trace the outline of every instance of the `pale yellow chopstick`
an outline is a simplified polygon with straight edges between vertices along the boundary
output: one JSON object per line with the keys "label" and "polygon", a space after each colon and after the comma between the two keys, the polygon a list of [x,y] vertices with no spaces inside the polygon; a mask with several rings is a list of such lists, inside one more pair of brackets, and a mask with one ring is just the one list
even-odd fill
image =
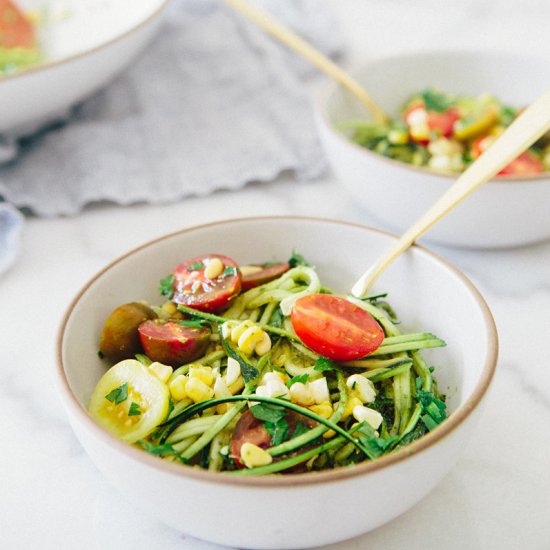
{"label": "pale yellow chopstick", "polygon": [[381,107],[376,103],[359,83],[327,57],[317,50],[295,33],[276,20],[270,15],[245,0],[224,0],[226,4],[244,15],[288,47],[305,58],[319,69],[334,79],[361,101],[371,114],[376,123],[386,123],[388,118]]}

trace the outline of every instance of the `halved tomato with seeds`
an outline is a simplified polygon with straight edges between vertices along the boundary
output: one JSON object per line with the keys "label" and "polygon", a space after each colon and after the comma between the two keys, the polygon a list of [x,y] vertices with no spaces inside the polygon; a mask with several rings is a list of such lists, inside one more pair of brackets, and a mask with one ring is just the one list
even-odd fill
{"label": "halved tomato with seeds", "polygon": [[[210,254],[191,259],[179,265],[173,270],[174,280],[172,301],[176,303],[181,304],[203,311],[218,311],[227,308],[231,302],[239,293],[241,289],[241,274],[235,261],[226,256],[215,254]],[[213,276],[208,276],[208,266],[212,261],[221,262],[221,269]]]}

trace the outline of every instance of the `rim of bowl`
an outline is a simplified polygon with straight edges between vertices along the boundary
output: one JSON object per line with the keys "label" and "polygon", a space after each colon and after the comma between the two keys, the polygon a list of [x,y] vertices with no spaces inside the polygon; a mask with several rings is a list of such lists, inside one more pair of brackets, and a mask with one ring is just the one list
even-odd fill
{"label": "rim of bowl", "polygon": [[197,225],[167,234],[136,247],[115,259],[94,275],[80,290],[67,307],[58,331],[56,371],[57,379],[65,404],[92,435],[133,460],[170,474],[190,478],[197,481],[237,486],[272,487],[292,486],[334,482],[352,477],[368,474],[403,461],[428,449],[442,440],[463,422],[477,406],[486,393],[496,369],[498,354],[498,337],[495,322],[487,304],[475,286],[459,269],[443,258],[422,245],[415,244],[411,246],[432,258],[459,278],[463,285],[470,291],[480,308],[488,334],[488,344],[486,360],[479,380],[472,394],[439,428],[397,451],[371,461],[363,462],[349,468],[343,467],[338,469],[289,475],[245,476],[231,476],[221,472],[211,472],[165,461],[149,454],[138,448],[123,442],[97,424],[75,397],[69,385],[63,364],[62,353],[63,342],[67,323],[78,302],[88,289],[106,272],[132,255],[159,242],[184,233],[189,233],[208,227],[263,220],[317,222],[347,226],[385,235],[395,239],[399,238],[393,233],[361,224],[326,218],[303,216],[258,216],[228,219]]}
{"label": "rim of bowl", "polygon": [[[343,133],[337,130],[329,115],[328,108],[328,102],[333,95],[340,91],[346,92],[338,83],[332,81],[318,94],[314,103],[320,120],[330,133],[343,143],[346,143],[361,154],[389,164],[391,166],[395,166],[415,171],[427,176],[444,178],[452,182],[462,173],[452,173],[438,172],[428,167],[412,165],[377,153],[354,142]],[[439,51],[421,50],[417,52],[404,54],[394,54],[372,59],[366,64],[355,67],[350,71],[350,75],[356,75],[366,71],[370,64],[375,64],[402,59],[439,58],[456,55],[464,55],[479,56],[479,51],[463,49],[465,50],[447,50]],[[491,184],[546,181],[550,176],[550,170],[537,174],[528,174],[520,176],[508,175],[491,178],[487,183]],[[534,57],[523,53],[517,54],[501,50],[490,52],[482,52],[484,56],[491,57],[505,56],[519,58]]]}
{"label": "rim of bowl", "polygon": [[50,68],[60,66],[95,53],[109,47],[113,44],[123,40],[130,35],[146,26],[155,19],[160,16],[171,0],[163,0],[156,9],[132,27],[108,40],[100,43],[95,46],[73,55],[69,55],[53,61],[47,61],[28,68],[17,71],[12,74],[4,75],[0,76],[0,87],[3,82],[10,81],[47,70]]}

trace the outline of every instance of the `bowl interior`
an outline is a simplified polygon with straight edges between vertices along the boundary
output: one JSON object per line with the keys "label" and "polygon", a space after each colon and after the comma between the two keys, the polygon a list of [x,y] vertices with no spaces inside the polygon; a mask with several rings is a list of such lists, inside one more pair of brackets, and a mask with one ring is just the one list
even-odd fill
{"label": "bowl interior", "polygon": [[76,2],[68,0],[58,0],[54,2],[47,0],[18,0],[18,4],[25,12],[35,16],[39,44],[43,57],[42,66],[84,53],[112,40],[134,28],[158,10],[167,0],[151,0],[147,2],[134,2],[130,0],[80,0]]}
{"label": "bowl interior", "polygon": [[[356,279],[394,240],[394,236],[361,226],[323,220],[296,218],[259,218],[237,220],[201,226],[170,235],[133,251],[113,263],[91,281],[78,297],[69,311],[61,338],[61,360],[68,383],[80,406],[85,409],[92,390],[107,366],[97,356],[99,335],[105,319],[114,308],[123,303],[145,299],[157,304],[162,302],[158,293],[158,283],[177,263],[204,253],[223,253],[242,263],[288,259],[294,248],[315,265],[325,285],[340,291],[348,291]],[[402,320],[403,330],[433,332],[447,341],[447,347],[425,353],[428,363],[436,367],[435,374],[443,391],[447,394],[450,410],[455,411],[490,379],[496,347],[496,338],[491,316],[482,299],[464,276],[448,264],[421,247],[413,247],[393,264],[380,279],[373,292],[388,291],[389,300]]]}
{"label": "bowl interior", "polygon": [[[481,94],[488,93],[513,106],[523,106],[537,98],[547,87],[547,71],[548,61],[544,56],[491,52],[448,52],[443,51],[410,54],[377,59],[370,62],[353,73],[380,105],[392,116],[397,115],[400,107],[411,95],[427,87],[436,87],[451,93],[476,96]],[[348,93],[339,87],[332,87],[325,106],[329,120],[335,124],[359,117],[364,118],[369,116],[365,109]]]}

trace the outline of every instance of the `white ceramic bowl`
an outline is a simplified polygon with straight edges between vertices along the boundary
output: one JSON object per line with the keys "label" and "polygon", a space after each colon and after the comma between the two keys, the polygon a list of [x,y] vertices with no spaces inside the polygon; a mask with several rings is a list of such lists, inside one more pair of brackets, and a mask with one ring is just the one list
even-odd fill
{"label": "white ceramic bowl", "polygon": [[0,132],[19,134],[31,130],[57,116],[65,109],[88,96],[103,86],[131,62],[152,36],[162,20],[161,16],[169,0],[151,0],[147,2],[136,2],[132,0],[81,0],[77,2],[65,0],[27,0],[19,2],[22,8],[44,14],[38,29],[44,60],[39,64],[27,70],[0,77]]}
{"label": "white ceramic bowl", "polygon": [[[377,154],[352,142],[335,128],[339,123],[360,118],[368,118],[368,114],[355,98],[339,87],[333,85],[316,102],[316,119],[319,133],[330,163],[342,185],[365,210],[365,221],[401,233],[420,217],[454,181],[454,176],[442,175],[426,168],[418,168]],[[542,53],[530,56],[506,53],[433,51],[428,53],[415,53],[373,60],[353,74],[392,117],[396,116],[401,105],[413,94],[427,87],[434,86],[450,92],[471,95],[490,93],[511,105],[524,106],[538,97],[548,86],[548,56]],[[550,174],[543,174],[518,178],[494,179],[478,190],[425,234],[424,240],[450,245],[465,247],[506,247],[525,244],[550,238]]]}
{"label": "white ceramic bowl", "polygon": [[382,277],[377,289],[386,291],[406,327],[432,331],[446,340],[448,346],[425,354],[430,364],[438,365],[436,375],[442,390],[447,393],[451,416],[440,427],[408,447],[372,462],[338,470],[294,475],[238,478],[168,463],[115,439],[91,419],[86,411],[87,402],[106,365],[97,356],[98,338],[106,317],[116,306],[139,298],[158,302],[157,283],[175,264],[205,252],[225,253],[241,263],[287,259],[294,247],[315,264],[325,284],[343,291],[350,288],[356,277],[397,238],[372,228],[335,221],[292,217],[270,217],[232,220],[190,228],[164,237],[136,249],[110,264],[87,284],[70,305],[60,330],[58,346],[58,377],[62,399],[74,431],[95,464],[120,491],[162,521],[195,537],[238,548],[305,548],[337,542],[367,532],[399,516],[428,493],[452,467],[464,447],[481,409],[480,405],[490,383],[497,361],[497,336],[493,319],[482,297],[462,273],[426,249],[415,245],[394,263]]}

